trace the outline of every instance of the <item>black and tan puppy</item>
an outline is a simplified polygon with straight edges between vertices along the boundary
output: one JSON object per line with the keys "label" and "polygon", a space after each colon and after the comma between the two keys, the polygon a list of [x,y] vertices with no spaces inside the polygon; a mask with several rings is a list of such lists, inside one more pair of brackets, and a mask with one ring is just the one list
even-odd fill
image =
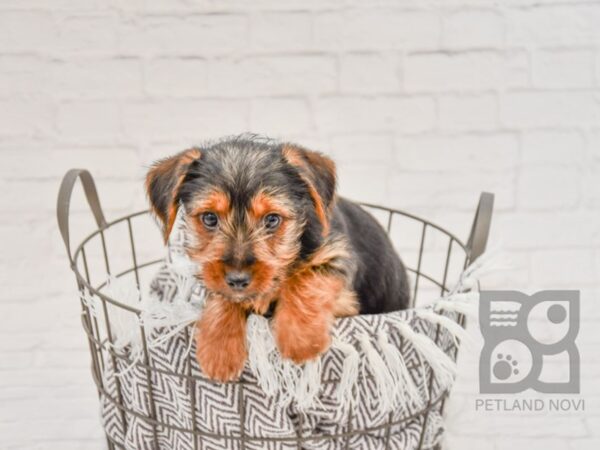
{"label": "black and tan puppy", "polygon": [[191,149],[156,163],[147,174],[147,192],[154,212],[164,224],[165,240],[173,227],[179,204],[185,208],[185,219],[193,235],[187,249],[189,256],[199,265],[198,276],[209,292],[205,309],[198,323],[198,360],[203,371],[208,377],[223,381],[235,379],[243,369],[247,354],[245,334],[246,318],[251,311],[262,315],[273,309],[272,323],[278,347],[283,356],[299,363],[312,359],[327,350],[330,344],[330,330],[334,318],[362,313],[379,313],[406,308],[409,300],[407,275],[384,230],[371,216],[354,203],[336,196],[336,176],[334,163],[324,155],[290,144],[282,144],[254,138],[239,137],[224,140],[209,146]]}

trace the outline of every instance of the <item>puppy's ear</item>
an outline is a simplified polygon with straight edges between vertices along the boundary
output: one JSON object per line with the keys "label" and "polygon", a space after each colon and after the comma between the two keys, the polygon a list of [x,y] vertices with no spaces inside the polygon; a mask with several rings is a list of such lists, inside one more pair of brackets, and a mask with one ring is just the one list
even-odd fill
{"label": "puppy's ear", "polygon": [[152,210],[161,221],[163,225],[163,233],[166,244],[175,221],[179,204],[179,191],[191,164],[200,159],[201,153],[199,149],[193,148],[179,153],[171,157],[160,160],[153,164],[146,177],[146,189]]}
{"label": "puppy's ear", "polygon": [[323,228],[323,235],[328,234],[329,230],[330,214],[335,199],[336,181],[336,171],[334,162],[330,159],[322,154],[317,152],[286,144],[283,148],[283,155],[287,162],[298,170],[301,178],[306,184],[315,207],[316,214]]}

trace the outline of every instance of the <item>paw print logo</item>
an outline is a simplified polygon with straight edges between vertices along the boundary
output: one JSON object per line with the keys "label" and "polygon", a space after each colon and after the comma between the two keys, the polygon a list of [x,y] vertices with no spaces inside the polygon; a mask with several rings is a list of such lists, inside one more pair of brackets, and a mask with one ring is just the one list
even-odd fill
{"label": "paw print logo", "polygon": [[514,384],[524,379],[532,369],[533,359],[531,352],[527,346],[517,340],[511,339],[500,341],[491,351],[490,366],[490,381],[496,385]]}
{"label": "paw print logo", "polygon": [[513,375],[519,375],[518,361],[509,354],[505,356],[499,352],[497,355],[497,360],[493,367],[493,372],[495,377],[500,380],[505,380],[509,379]]}
{"label": "paw print logo", "polygon": [[[531,296],[515,291],[481,291],[479,319],[484,344],[480,357],[480,393],[515,393],[530,389],[545,393],[579,393],[579,354],[575,342],[579,327],[579,291],[541,291]],[[544,380],[543,362],[558,361],[564,364],[569,376],[564,380]]]}

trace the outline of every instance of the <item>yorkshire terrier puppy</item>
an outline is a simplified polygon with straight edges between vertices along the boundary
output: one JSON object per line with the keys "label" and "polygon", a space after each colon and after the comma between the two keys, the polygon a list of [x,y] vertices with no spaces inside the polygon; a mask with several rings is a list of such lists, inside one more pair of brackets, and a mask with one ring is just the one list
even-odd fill
{"label": "yorkshire terrier puppy", "polygon": [[336,196],[336,175],[334,163],[322,154],[291,144],[284,144],[242,136],[221,141],[208,146],[190,149],[154,164],[147,175],[146,186],[152,209],[164,226],[164,238],[168,238],[180,205],[184,208],[186,224],[193,234],[186,250],[192,260],[198,264],[198,276],[208,292],[205,308],[197,325],[197,358],[204,373],[215,381],[235,380],[243,370],[247,355],[245,332],[248,313],[272,314],[272,326],[277,345],[283,357],[301,363],[314,358],[327,350],[330,344],[330,329],[335,317],[380,313],[406,308],[409,302],[409,289],[406,271],[382,227],[357,204]]}

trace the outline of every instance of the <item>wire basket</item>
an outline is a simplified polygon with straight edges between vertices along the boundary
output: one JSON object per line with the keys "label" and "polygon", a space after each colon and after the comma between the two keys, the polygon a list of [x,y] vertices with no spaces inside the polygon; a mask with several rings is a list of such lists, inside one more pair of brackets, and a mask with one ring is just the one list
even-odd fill
{"label": "wire basket", "polygon": [[[107,400],[118,409],[121,425],[125,431],[131,419],[142,420],[153,431],[154,439],[153,448],[160,448],[157,436],[159,430],[173,428],[172,424],[160,421],[156,413],[156,406],[152,388],[148,389],[147,401],[149,414],[145,415],[129,409],[124,402],[119,378],[115,376],[118,360],[128,358],[116,350],[113,329],[118,311],[138,316],[141,310],[108,295],[106,291],[108,277],[131,277],[138,289],[148,284],[156,269],[164,260],[164,250],[159,232],[147,210],[124,216],[111,222],[106,222],[93,179],[88,170],[72,169],[65,175],[60,188],[57,206],[57,219],[80,295],[83,328],[87,336],[92,363],[92,374],[101,400]],[[411,278],[412,294],[412,306],[418,305],[421,299],[448,292],[450,280],[455,280],[462,270],[485,250],[490,228],[494,195],[482,192],[469,237],[466,244],[454,235],[438,225],[405,212],[375,205],[362,205],[383,224],[401,255]],[[449,391],[444,389],[439,396],[432,397],[433,382],[429,382],[429,398],[424,408],[398,420],[390,420],[375,429],[352,429],[342,434],[313,436],[304,434],[300,431],[277,439],[278,443],[288,443],[290,448],[303,449],[306,442],[336,442],[340,448],[350,449],[351,437],[376,431],[385,433],[384,449],[391,449],[390,436],[394,429],[413,418],[420,417],[424,421],[417,449],[424,449],[424,434],[431,411],[442,414]],[[80,178],[98,229],[83,239],[73,252],[70,241],[69,209],[74,183]],[[138,328],[144,356],[136,365],[144,370],[147,384],[151,387],[155,375],[179,377],[192,385],[199,382],[212,382],[191,371],[192,363],[188,361],[186,373],[169,372],[153,364],[148,354],[147,339],[143,326]],[[245,449],[250,441],[254,448],[268,448],[270,439],[250,436],[243,424],[237,434],[215,436],[227,441],[237,441],[240,449]],[[203,440],[214,436],[196,427],[196,420],[192,417],[192,427],[176,430],[187,436],[193,450],[204,449]],[[106,431],[108,449],[126,449],[123,443],[118,442]],[[102,311],[91,311],[85,295],[96,296]],[[117,389],[108,390],[105,380],[108,372]],[[190,403],[194,406],[196,389],[190,389]],[[454,346],[450,353],[456,361],[459,346]],[[464,316],[458,314],[455,319],[464,327]],[[245,381],[232,383],[238,385],[243,396]],[[244,401],[239,401],[241,415]],[[438,345],[439,326],[435,338]],[[195,358],[193,351],[187,358]],[[188,340],[193,337],[188,329]]]}

